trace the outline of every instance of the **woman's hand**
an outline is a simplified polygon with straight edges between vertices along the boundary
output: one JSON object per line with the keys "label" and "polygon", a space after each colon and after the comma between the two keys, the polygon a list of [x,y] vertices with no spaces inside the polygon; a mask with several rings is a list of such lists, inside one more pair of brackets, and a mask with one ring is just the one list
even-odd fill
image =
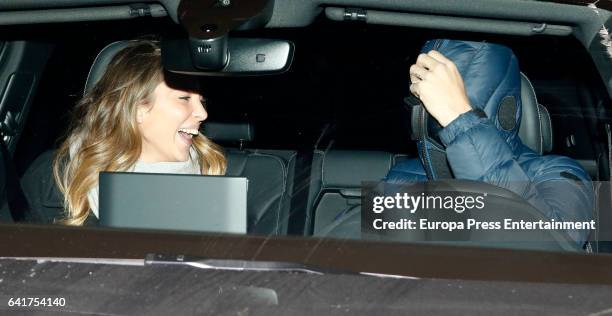
{"label": "woman's hand", "polygon": [[432,50],[426,54],[420,54],[415,64],[410,67],[410,74],[412,83],[410,87],[411,92],[421,100],[429,113],[444,127],[446,126],[460,115],[471,110],[471,107],[467,96],[462,78],[454,63],[435,50]]}

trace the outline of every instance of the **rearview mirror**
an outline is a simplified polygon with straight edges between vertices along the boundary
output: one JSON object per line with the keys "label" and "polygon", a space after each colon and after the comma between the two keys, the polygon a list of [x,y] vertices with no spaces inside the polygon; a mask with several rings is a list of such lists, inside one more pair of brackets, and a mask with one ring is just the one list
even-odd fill
{"label": "rearview mirror", "polygon": [[288,70],[293,60],[294,46],[292,42],[284,40],[252,38],[230,38],[226,36],[212,39],[196,39],[192,38],[170,39],[164,39],[161,46],[163,67],[169,72],[189,75],[212,76],[248,76],[278,74]]}

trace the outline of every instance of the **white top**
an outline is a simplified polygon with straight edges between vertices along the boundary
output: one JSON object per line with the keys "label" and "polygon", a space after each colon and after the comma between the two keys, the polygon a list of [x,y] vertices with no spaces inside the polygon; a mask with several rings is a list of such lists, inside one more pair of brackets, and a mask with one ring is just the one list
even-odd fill
{"label": "white top", "polygon": [[[190,160],[183,162],[168,162],[148,163],[140,161],[137,161],[134,166],[126,171],[130,172],[151,173],[191,174],[201,174],[199,163],[195,158],[198,155],[192,147],[190,150]],[[99,206],[98,202],[99,186],[97,185],[89,191],[87,195],[90,208],[96,217],[99,218]]]}

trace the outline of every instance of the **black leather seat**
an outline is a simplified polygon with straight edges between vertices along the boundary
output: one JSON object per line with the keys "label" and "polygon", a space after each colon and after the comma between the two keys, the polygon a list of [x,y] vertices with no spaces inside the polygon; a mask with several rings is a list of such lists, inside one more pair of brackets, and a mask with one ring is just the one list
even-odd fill
{"label": "black leather seat", "polygon": [[[541,155],[552,152],[554,142],[553,135],[553,128],[551,118],[549,112],[546,107],[538,102],[536,94],[532,84],[528,78],[521,72],[521,97],[523,114],[521,119],[521,123],[519,131],[519,136],[525,145]],[[593,159],[589,160],[581,159],[577,160],[590,176],[592,180],[599,180],[600,176],[600,172],[597,161]]]}
{"label": "black leather seat", "polygon": [[521,93],[522,111],[521,124],[519,130],[519,136],[525,145],[541,155],[550,152],[553,146],[553,136],[552,125],[550,115],[546,107],[538,103],[534,88],[529,80],[525,75],[521,73]]}
{"label": "black leather seat", "polygon": [[25,172],[21,180],[24,194],[29,204],[32,213],[32,217],[35,218],[37,223],[46,224],[53,223],[57,220],[64,218],[63,198],[56,185],[52,171],[52,166],[55,150],[49,150],[38,156]]}
{"label": "black leather seat", "polygon": [[359,213],[361,209],[361,189],[362,181],[380,181],[397,161],[406,157],[402,155],[396,155],[386,152],[374,151],[329,150],[331,151],[315,151],[312,162],[310,192],[307,207],[309,214],[307,219],[308,229],[312,234],[319,235],[338,218],[346,216],[350,213]]}
{"label": "black leather seat", "polygon": [[249,181],[247,205],[248,211],[247,223],[249,228],[249,233],[256,234],[264,234],[283,235],[287,234],[294,181],[295,160],[297,152],[292,150],[269,150],[245,148],[248,143],[253,140],[254,127],[247,123],[230,123],[204,122],[204,134],[217,143],[224,145],[226,158],[228,163],[226,175],[246,177]]}

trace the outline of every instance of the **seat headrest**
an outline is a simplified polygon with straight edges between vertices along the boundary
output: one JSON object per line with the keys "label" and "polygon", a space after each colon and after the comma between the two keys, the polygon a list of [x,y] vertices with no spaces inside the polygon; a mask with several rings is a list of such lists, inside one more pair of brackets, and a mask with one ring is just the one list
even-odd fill
{"label": "seat headrest", "polygon": [[105,72],[113,57],[120,51],[128,46],[131,41],[120,41],[114,42],[108,45],[101,50],[96,57],[91,67],[85,84],[84,93],[85,94],[90,91],[101,78]]}
{"label": "seat headrest", "polygon": [[553,144],[553,137],[551,120],[547,109],[542,105],[538,103],[534,88],[528,78],[521,72],[521,91],[522,113],[521,121],[519,131],[519,136],[522,142],[528,147],[540,155],[551,151]]}
{"label": "seat headrest", "polygon": [[322,182],[325,187],[356,188],[360,187],[363,181],[379,181],[384,178],[394,163],[393,154],[379,151],[351,151],[335,150],[333,151],[327,151],[324,155],[322,165]]}
{"label": "seat headrest", "polygon": [[203,122],[203,133],[209,138],[216,142],[248,142],[254,140],[254,127],[248,123],[237,123],[215,122]]}

